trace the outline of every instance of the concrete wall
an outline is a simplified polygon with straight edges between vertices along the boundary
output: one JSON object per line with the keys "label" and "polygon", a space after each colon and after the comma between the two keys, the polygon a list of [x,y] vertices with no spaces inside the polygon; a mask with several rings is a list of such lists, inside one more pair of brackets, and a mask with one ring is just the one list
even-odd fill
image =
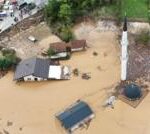
{"label": "concrete wall", "polygon": [[76,48],[70,50],[73,52],[82,51],[86,48],[81,47],[83,48]]}
{"label": "concrete wall", "polygon": [[67,52],[63,52],[61,53],[56,54],[52,56],[51,55],[51,59],[55,59],[68,57],[67,56]]}
{"label": "concrete wall", "polygon": [[36,77],[32,75],[31,75],[24,77],[24,81],[37,81],[35,80],[36,78],[38,82],[39,81],[46,80],[48,79],[39,78],[41,77]]}
{"label": "concrete wall", "polygon": [[95,116],[96,115],[92,114],[86,118],[82,121],[73,126],[70,130],[73,132],[75,129],[79,128],[81,124],[84,124],[95,117]]}

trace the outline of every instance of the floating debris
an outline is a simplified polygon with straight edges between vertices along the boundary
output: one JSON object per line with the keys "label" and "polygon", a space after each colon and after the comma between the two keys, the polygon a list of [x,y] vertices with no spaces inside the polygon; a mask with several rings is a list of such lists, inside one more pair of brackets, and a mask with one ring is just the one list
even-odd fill
{"label": "floating debris", "polygon": [[18,129],[21,131],[24,129],[21,127]]}
{"label": "floating debris", "polygon": [[79,76],[79,72],[78,68],[74,68],[76,69],[73,69],[73,73],[75,76]]}
{"label": "floating debris", "polygon": [[4,134],[9,134],[9,132],[7,130],[3,129]]}
{"label": "floating debris", "polygon": [[106,106],[110,106],[113,110],[114,108],[114,102],[116,99],[116,97],[115,96],[111,96],[106,100],[105,105]]}
{"label": "floating debris", "polygon": [[98,53],[94,51],[93,54],[94,56],[98,56]]}
{"label": "floating debris", "polygon": [[7,126],[12,126],[13,124],[13,122],[9,121],[7,121]]}
{"label": "floating debris", "polygon": [[88,80],[92,77],[87,73],[83,73],[82,75],[82,79],[84,79]]}

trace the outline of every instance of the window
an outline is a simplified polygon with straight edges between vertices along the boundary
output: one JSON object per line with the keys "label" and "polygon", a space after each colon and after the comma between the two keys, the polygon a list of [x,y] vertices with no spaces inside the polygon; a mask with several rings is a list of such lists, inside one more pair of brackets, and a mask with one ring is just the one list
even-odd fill
{"label": "window", "polygon": [[30,81],[31,79],[32,78],[28,78],[26,79]]}

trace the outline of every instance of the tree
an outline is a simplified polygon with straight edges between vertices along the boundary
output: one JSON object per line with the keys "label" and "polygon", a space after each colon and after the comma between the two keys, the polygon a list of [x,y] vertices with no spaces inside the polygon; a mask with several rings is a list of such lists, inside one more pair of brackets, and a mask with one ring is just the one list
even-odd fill
{"label": "tree", "polygon": [[14,64],[15,66],[19,60],[18,59],[16,55],[16,52],[14,50],[10,49],[3,49],[2,51],[3,57],[0,58],[0,69],[3,70],[8,70],[11,66],[12,68]]}
{"label": "tree", "polygon": [[73,15],[71,7],[68,3],[63,3],[60,7],[60,9],[58,15],[61,21],[62,21],[66,24],[71,24]]}
{"label": "tree", "polygon": [[60,36],[63,41],[68,42],[74,38],[74,36],[72,32],[70,27],[68,26],[63,26],[60,33]]}
{"label": "tree", "polygon": [[48,24],[52,24],[56,22],[58,18],[58,15],[60,4],[57,0],[53,0],[49,1],[49,2],[45,7],[44,12],[46,20],[48,23]]}

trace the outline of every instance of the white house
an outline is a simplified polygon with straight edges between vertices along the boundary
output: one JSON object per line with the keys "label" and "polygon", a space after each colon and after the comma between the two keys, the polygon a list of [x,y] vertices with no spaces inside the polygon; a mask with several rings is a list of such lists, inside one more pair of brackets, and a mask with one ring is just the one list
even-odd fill
{"label": "white house", "polygon": [[39,81],[53,79],[59,80],[64,79],[69,79],[71,74],[70,69],[68,66],[62,66],[57,64],[53,62],[48,59],[46,59],[34,58],[36,57],[28,59],[22,61],[17,65],[14,77],[14,80],[21,81]]}

